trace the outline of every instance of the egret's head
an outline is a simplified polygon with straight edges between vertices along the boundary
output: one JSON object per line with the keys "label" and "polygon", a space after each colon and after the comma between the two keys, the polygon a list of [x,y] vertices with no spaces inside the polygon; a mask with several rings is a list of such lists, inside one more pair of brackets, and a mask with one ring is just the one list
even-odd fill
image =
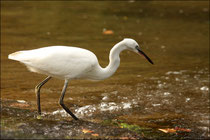
{"label": "egret's head", "polygon": [[128,50],[130,50],[142,55],[152,64],[153,64],[153,63],[149,57],[141,50],[139,44],[134,40],[129,38],[125,38],[122,42],[124,43]]}
{"label": "egret's head", "polygon": [[140,46],[138,44],[135,40],[128,38],[126,38],[122,41],[127,48],[127,49],[135,52],[138,53],[137,49],[135,48]]}

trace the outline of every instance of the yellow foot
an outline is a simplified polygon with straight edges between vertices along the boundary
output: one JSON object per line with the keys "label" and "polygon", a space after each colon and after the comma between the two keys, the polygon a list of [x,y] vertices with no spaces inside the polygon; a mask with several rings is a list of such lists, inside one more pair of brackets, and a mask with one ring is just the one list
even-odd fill
{"label": "yellow foot", "polygon": [[37,119],[42,119],[42,116],[41,115],[37,115]]}

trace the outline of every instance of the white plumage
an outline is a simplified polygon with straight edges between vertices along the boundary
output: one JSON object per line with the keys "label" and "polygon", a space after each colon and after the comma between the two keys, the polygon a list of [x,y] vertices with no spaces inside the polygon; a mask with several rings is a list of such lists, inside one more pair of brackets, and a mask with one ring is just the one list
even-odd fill
{"label": "white plumage", "polygon": [[130,50],[143,55],[149,62],[153,64],[153,63],[140,49],[139,45],[135,40],[131,39],[124,39],[113,47],[110,52],[109,59],[110,60],[109,65],[105,68],[103,68],[99,65],[98,60],[94,53],[88,50],[76,47],[58,46],[54,46],[41,48],[32,50],[20,51],[13,53],[8,56],[9,59],[15,60],[25,64],[30,71],[42,74],[48,75],[48,77],[38,85],[36,87],[37,100],[38,110],[39,114],[41,114],[40,102],[40,98],[39,93],[42,86],[52,77],[54,77],[65,80],[64,86],[60,100],[60,105],[75,119],[77,119],[71,111],[63,105],[63,100],[66,88],[69,80],[76,79],[83,79],[102,80],[111,76],[116,71],[120,64],[120,59],[119,54],[124,50]]}
{"label": "white plumage", "polygon": [[85,49],[75,47],[57,46],[52,46],[50,47],[46,47],[38,49],[23,51],[16,52],[9,55],[9,59],[11,59],[19,61],[27,66],[30,71],[39,73],[43,74],[62,79],[70,79],[85,78],[89,75],[84,76],[86,74],[93,69],[93,67],[97,66],[97,57],[91,52]]}

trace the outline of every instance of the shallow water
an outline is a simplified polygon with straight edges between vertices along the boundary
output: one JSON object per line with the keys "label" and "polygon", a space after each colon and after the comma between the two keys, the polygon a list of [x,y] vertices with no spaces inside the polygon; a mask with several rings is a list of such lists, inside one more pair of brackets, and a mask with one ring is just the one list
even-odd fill
{"label": "shallow water", "polygon": [[[108,59],[109,51],[114,44],[127,37],[135,39],[140,45],[145,53],[156,63],[153,66],[142,57],[128,51],[121,52],[121,65],[115,74],[110,78],[106,80],[97,82],[82,80],[70,81],[65,100],[66,105],[80,118],[95,121],[101,121],[107,119],[118,119],[126,121],[127,123],[156,128],[180,126],[186,127],[195,130],[200,130],[200,135],[205,137],[209,136],[209,23],[209,2],[193,2],[189,1],[181,2],[163,2],[159,1],[139,2],[132,1],[126,2],[69,2],[65,1],[41,2],[16,2],[2,2],[1,21],[1,100],[23,100],[27,102],[28,106],[19,106],[19,108],[26,108],[36,112],[36,98],[34,92],[34,87],[47,76],[45,76],[29,72],[22,64],[7,59],[8,54],[21,50],[33,49],[48,46],[56,45],[77,46],[91,50],[97,55],[101,66],[105,67],[108,63]],[[41,103],[43,114],[49,114],[65,120],[71,120],[58,104],[59,97],[64,81],[52,79],[42,88],[41,95]],[[114,33],[109,35],[103,34],[104,29],[112,30]]]}

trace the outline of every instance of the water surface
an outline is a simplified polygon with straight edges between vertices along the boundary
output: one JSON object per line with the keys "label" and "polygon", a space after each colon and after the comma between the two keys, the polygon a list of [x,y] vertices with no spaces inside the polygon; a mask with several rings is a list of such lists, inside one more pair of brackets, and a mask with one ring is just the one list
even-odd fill
{"label": "water surface", "polygon": [[[2,100],[23,100],[30,104],[27,108],[36,112],[36,98],[34,92],[34,87],[47,76],[29,72],[24,65],[7,59],[8,54],[21,50],[26,50],[55,45],[78,46],[90,50],[96,54],[99,60],[101,66],[105,67],[108,63],[108,57],[110,49],[118,42],[125,38],[133,38],[139,43],[145,53],[156,63],[153,66],[142,57],[132,52],[126,51],[122,52],[120,66],[116,73],[110,78],[106,80],[97,82],[82,80],[70,81],[70,82],[65,98],[65,104],[80,118],[95,121],[101,121],[107,119],[117,119],[126,121],[127,123],[156,128],[166,128],[179,126],[201,131],[199,135],[205,137],[209,136],[209,27],[209,2],[205,1],[197,2],[193,1],[177,2],[168,1],[168,2],[155,1],[143,2],[128,1],[120,2],[69,2],[65,1],[41,2],[30,1],[12,2],[2,2],[1,19],[1,96]],[[41,95],[41,104],[43,113],[60,117],[60,119],[71,120],[58,104],[60,94],[64,81],[56,79],[52,79],[42,88]],[[102,34],[104,29],[112,30],[115,33],[108,35]]]}

